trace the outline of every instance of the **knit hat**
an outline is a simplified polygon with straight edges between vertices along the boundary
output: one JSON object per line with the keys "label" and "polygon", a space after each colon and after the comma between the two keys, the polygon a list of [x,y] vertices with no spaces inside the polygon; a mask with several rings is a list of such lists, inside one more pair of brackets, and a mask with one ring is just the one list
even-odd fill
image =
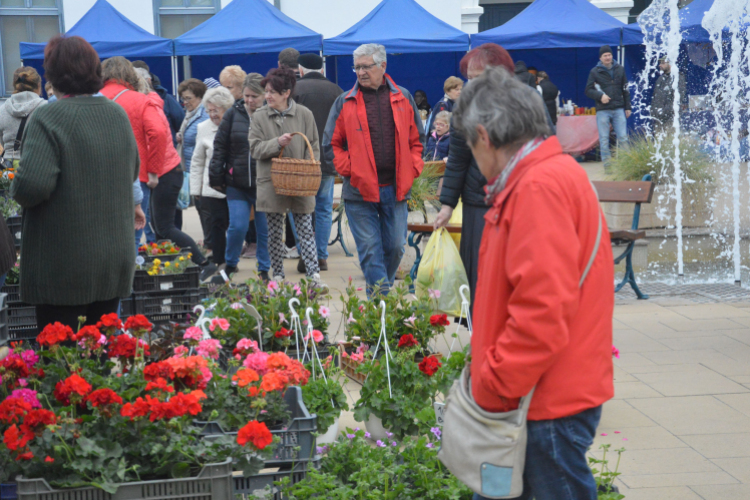
{"label": "knit hat", "polygon": [[599,52],[600,58],[603,54],[608,53],[612,54],[612,50],[610,46],[609,45],[605,45],[600,48]]}
{"label": "knit hat", "polygon": [[306,53],[300,55],[298,59],[298,64],[303,67],[307,69],[314,70],[321,70],[323,67],[323,58],[316,54],[312,53]]}
{"label": "knit hat", "polygon": [[221,84],[215,79],[211,77],[210,77],[208,78],[207,78],[203,81],[207,88],[217,88],[221,86]]}

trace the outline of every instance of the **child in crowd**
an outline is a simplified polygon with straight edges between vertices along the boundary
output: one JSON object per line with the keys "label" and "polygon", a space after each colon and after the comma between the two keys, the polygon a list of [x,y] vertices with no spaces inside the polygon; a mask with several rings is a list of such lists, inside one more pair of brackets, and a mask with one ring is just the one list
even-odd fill
{"label": "child in crowd", "polygon": [[441,111],[436,116],[434,122],[434,130],[430,135],[423,155],[424,161],[436,161],[443,160],[447,161],[449,150],[449,135],[451,112],[445,111]]}

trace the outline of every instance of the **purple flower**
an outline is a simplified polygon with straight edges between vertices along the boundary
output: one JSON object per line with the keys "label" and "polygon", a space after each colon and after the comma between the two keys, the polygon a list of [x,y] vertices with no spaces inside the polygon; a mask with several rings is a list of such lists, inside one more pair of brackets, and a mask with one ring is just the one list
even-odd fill
{"label": "purple flower", "polygon": [[442,432],[440,428],[438,427],[434,427],[429,430],[432,432],[436,439],[441,439]]}
{"label": "purple flower", "polygon": [[355,435],[353,434],[347,434],[346,437],[351,440],[355,438]]}
{"label": "purple flower", "polygon": [[434,448],[434,444],[433,443],[429,443],[425,446],[428,448]]}
{"label": "purple flower", "polygon": [[386,447],[386,444],[381,441],[382,440],[377,440],[376,442],[376,446],[379,447]]}
{"label": "purple flower", "polygon": [[23,360],[30,370],[39,360],[39,356],[32,350],[25,350],[20,355]]}
{"label": "purple flower", "polygon": [[326,453],[328,450],[328,446],[322,446],[324,447],[316,446],[316,454],[318,454],[318,455]]}
{"label": "purple flower", "polygon": [[365,432],[365,438],[368,438],[368,440],[371,436],[372,435],[368,432]]}
{"label": "purple flower", "polygon": [[397,442],[395,441],[394,441],[391,443],[393,447],[396,447],[397,446]]}
{"label": "purple flower", "polygon": [[33,408],[41,408],[42,406],[37,396],[37,391],[29,389],[16,389],[11,393],[10,397],[20,398],[30,405]]}
{"label": "purple flower", "polygon": [[386,432],[386,436],[390,439],[394,436],[394,434],[387,431]]}

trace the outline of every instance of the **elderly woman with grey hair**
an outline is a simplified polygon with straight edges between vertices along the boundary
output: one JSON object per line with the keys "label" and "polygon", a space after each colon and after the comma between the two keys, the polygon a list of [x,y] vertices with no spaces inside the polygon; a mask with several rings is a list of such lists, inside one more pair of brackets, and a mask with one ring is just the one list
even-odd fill
{"label": "elderly woman with grey hair", "polygon": [[[482,175],[487,179],[487,211],[479,256],[479,268],[473,316],[471,391],[476,403],[487,412],[506,412],[518,408],[520,398],[533,395],[528,412],[528,435],[522,499],[556,500],[562,497],[580,500],[596,500],[598,488],[586,461],[586,451],[592,443],[604,402],[613,397],[612,318],[614,303],[614,275],[609,237],[596,195],[584,169],[562,151],[559,141],[550,134],[542,96],[502,68],[491,68],[466,86],[453,114],[453,125],[466,139]],[[484,481],[474,500],[509,496],[510,481]],[[443,434],[443,446],[449,450],[450,442],[465,438]]]}

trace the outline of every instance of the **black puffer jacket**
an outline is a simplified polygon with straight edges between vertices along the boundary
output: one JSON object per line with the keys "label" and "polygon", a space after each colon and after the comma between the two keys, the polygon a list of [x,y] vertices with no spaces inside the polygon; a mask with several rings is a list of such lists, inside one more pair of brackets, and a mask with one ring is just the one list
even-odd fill
{"label": "black puffer jacket", "polygon": [[486,180],[480,171],[468,145],[463,135],[452,126],[450,132],[449,155],[445,171],[440,199],[441,204],[455,208],[461,196],[464,204],[483,207],[487,206],[484,200]]}
{"label": "black puffer jacket", "polygon": [[519,60],[515,64],[515,75],[517,79],[523,83],[528,85],[533,88],[537,87],[536,86],[536,77],[529,72],[526,65],[524,61]]}
{"label": "black puffer jacket", "polygon": [[[585,89],[585,95],[596,102],[596,110],[613,110],[618,109],[631,110],[631,104],[627,78],[623,66],[615,62],[609,71],[600,61],[590,72]],[[605,93],[610,98],[609,102],[605,104],[600,101]]]}
{"label": "black puffer jacket", "polygon": [[214,150],[209,169],[209,183],[212,188],[223,188],[228,186],[249,191],[255,195],[256,164],[254,159],[250,162],[248,137],[250,120],[242,99],[236,101],[233,107],[226,111],[220,124],[214,140]]}

